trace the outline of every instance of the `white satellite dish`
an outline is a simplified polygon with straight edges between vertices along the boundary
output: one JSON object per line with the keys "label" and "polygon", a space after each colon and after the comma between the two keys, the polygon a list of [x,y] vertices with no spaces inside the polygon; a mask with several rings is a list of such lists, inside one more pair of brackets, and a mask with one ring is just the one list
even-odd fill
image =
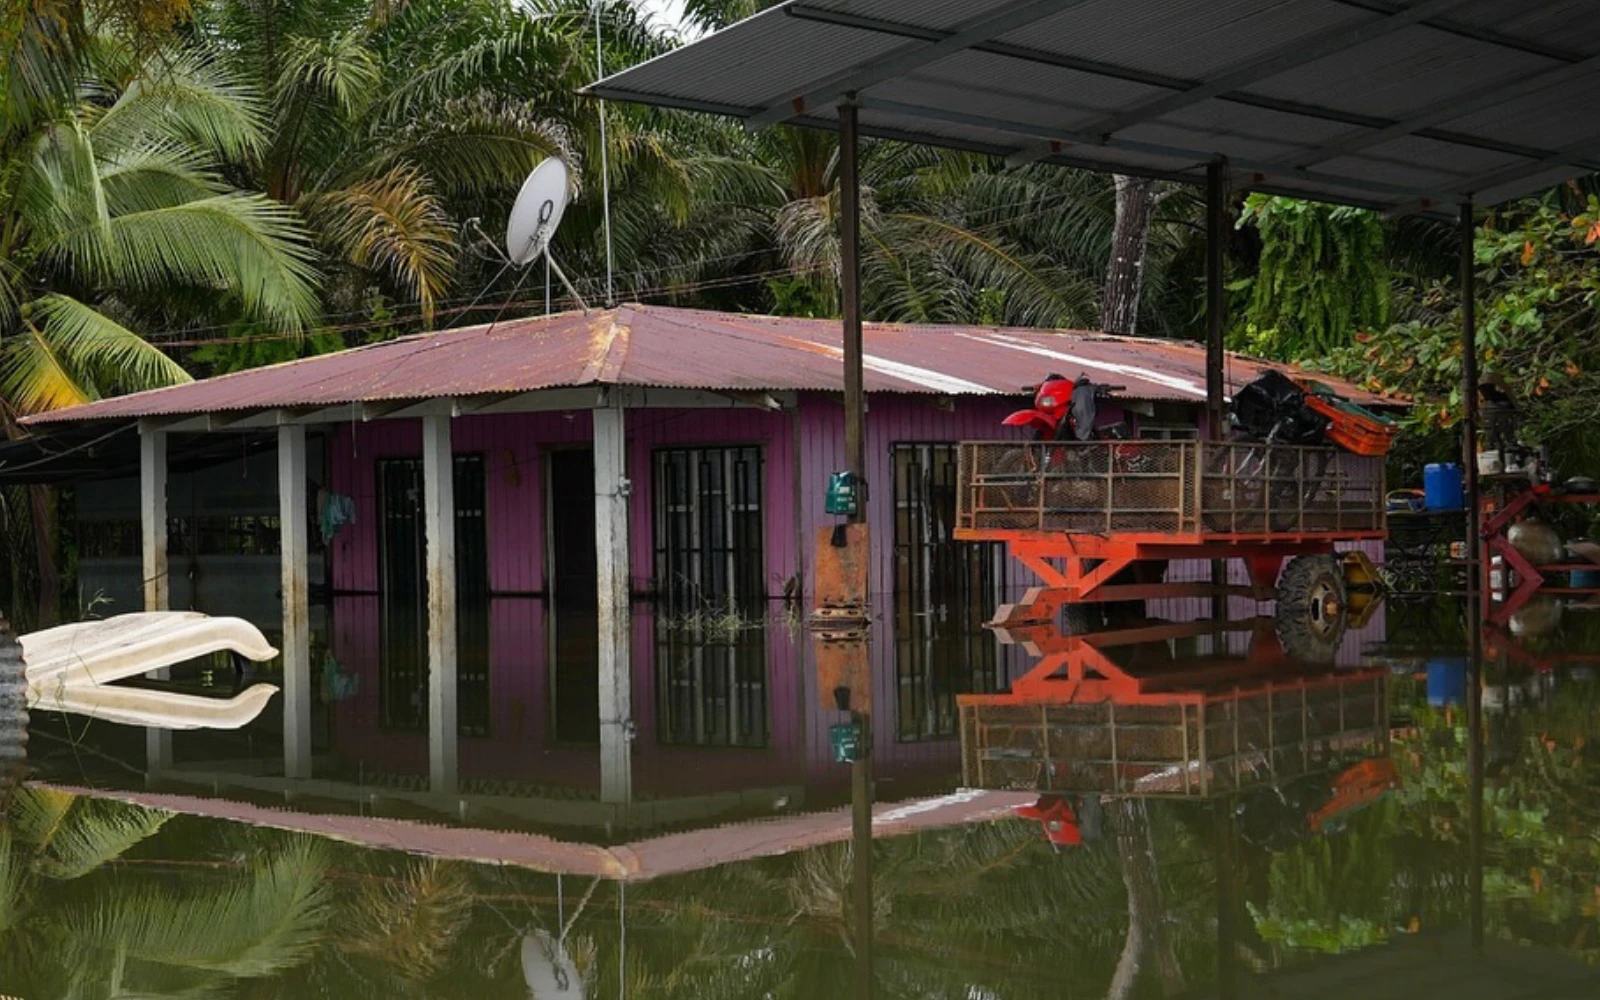
{"label": "white satellite dish", "polygon": [[562,943],[543,930],[534,930],[523,937],[521,948],[521,960],[525,980],[531,1000],[584,1000],[584,985],[576,964]]}
{"label": "white satellite dish", "polygon": [[566,164],[560,158],[547,158],[535,167],[522,185],[511,212],[507,227],[506,246],[509,259],[516,264],[529,264],[545,251],[560,222],[569,198],[569,172]]}
{"label": "white satellite dish", "polygon": [[507,257],[510,264],[529,265],[543,255],[568,292],[585,312],[589,308],[550,253],[549,244],[560,222],[569,199],[569,169],[562,159],[551,157],[538,164],[525,180],[514,203],[508,222],[506,240]]}

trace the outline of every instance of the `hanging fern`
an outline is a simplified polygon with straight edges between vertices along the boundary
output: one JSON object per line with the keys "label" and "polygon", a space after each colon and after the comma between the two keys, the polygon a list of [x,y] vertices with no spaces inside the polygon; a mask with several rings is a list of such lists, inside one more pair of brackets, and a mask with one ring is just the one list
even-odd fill
{"label": "hanging fern", "polygon": [[1238,225],[1256,229],[1262,244],[1257,276],[1232,286],[1250,293],[1243,313],[1244,329],[1235,331],[1235,346],[1264,356],[1287,360],[1315,359],[1353,342],[1356,333],[1387,327],[1390,302],[1390,278],[1386,262],[1382,221],[1375,213],[1362,209],[1332,206],[1254,194],[1247,201]]}

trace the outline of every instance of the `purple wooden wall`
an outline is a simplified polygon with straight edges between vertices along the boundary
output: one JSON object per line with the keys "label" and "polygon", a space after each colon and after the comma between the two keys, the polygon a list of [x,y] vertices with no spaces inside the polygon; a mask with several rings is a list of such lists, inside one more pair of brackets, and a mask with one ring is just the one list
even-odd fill
{"label": "purple wooden wall", "polygon": [[[461,418],[453,422],[452,441],[455,452],[485,455],[491,591],[525,595],[543,590],[545,570],[543,551],[545,456],[550,450],[591,445],[592,423],[588,412],[555,413]],[[768,531],[765,539],[769,594],[778,595],[795,562],[792,473],[793,424],[791,415],[750,410],[636,410],[627,414],[628,473],[632,483],[630,565],[636,591],[647,589],[652,572],[652,452],[657,447],[726,444],[760,444],[764,450]],[[384,458],[420,457],[422,431],[418,419],[339,426],[330,445],[333,489],[354,498],[357,516],[356,528],[342,533],[334,544],[334,589],[369,593],[378,589],[378,557],[376,461]]]}
{"label": "purple wooden wall", "polygon": [[[628,413],[632,577],[636,591],[648,589],[653,565],[653,451],[656,447],[755,443],[763,446],[768,593],[777,596],[796,571],[810,578],[809,538],[835,520],[822,511],[828,474],[844,467],[842,409],[837,399],[818,394],[803,397],[797,412],[769,413],[752,410],[639,410]],[[485,455],[491,589],[502,594],[528,594],[544,588],[544,455],[552,449],[588,445],[592,428],[588,412],[460,418],[452,428],[454,449]],[[491,686],[495,714],[490,740],[462,742],[463,775],[525,775],[535,757],[541,774],[586,777],[597,767],[593,750],[551,745],[543,604],[506,598],[493,600],[490,627]],[[827,727],[836,719],[821,709],[810,680],[808,641],[791,639],[781,628],[769,629],[769,753],[656,746],[654,645],[648,617],[636,609],[633,698],[641,748],[635,767],[650,770],[707,753],[752,763],[756,774],[792,773],[783,758],[825,784],[847,776],[828,759]],[[1016,435],[999,423],[1020,399],[961,400],[954,409],[941,408],[932,397],[879,397],[872,400],[868,423],[870,518],[877,551],[873,574],[877,607],[887,609],[885,588],[892,586],[893,486],[890,445],[897,442],[939,442]],[[334,541],[334,582],[337,592],[372,594],[378,588],[377,461],[420,455],[420,421],[377,421],[338,428],[329,447],[332,488],[354,498],[358,522]],[[427,754],[422,734],[385,731],[378,726],[378,612],[375,598],[350,596],[339,599],[335,651],[342,665],[363,675],[361,692],[339,707],[336,744],[375,766],[422,770]],[[891,728],[897,691],[892,614],[883,610],[874,624],[875,695],[889,734],[879,736],[877,756],[889,773],[956,766],[956,747],[948,741],[896,744]]]}

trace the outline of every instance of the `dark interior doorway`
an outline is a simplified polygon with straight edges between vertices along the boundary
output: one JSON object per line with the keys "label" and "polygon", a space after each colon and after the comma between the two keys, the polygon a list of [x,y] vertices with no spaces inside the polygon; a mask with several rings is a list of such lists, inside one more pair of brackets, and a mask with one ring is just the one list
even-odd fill
{"label": "dark interior doorway", "polygon": [[[428,695],[426,549],[423,464],[417,457],[378,460],[381,619],[380,722],[385,727],[416,730],[426,725]],[[454,469],[457,624],[457,707],[460,736],[489,736],[488,615],[489,579],[487,554],[486,479],[483,455],[455,455]]]}
{"label": "dark interior doorway", "polygon": [[598,577],[596,553],[594,470],[593,452],[587,449],[557,450],[549,454],[549,497],[548,550],[550,554],[549,577],[552,614],[552,702],[555,739],[564,742],[598,742],[599,732],[597,612]]}

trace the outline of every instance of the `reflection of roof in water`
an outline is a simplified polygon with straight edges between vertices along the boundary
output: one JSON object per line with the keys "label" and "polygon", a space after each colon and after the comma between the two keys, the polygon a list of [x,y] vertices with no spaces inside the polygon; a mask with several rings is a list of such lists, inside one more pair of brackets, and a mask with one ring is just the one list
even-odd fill
{"label": "reflection of roof in water", "polygon": [[[235,801],[175,794],[113,791],[54,785],[74,795],[111,799],[150,808],[315,835],[372,848],[458,860],[517,866],[545,872],[580,875],[627,881],[642,881],[849,840],[852,820],[849,809],[722,825],[713,828],[668,834],[610,847],[563,841],[537,834],[444,826],[392,818],[319,814],[264,807]],[[1032,794],[965,790],[943,796],[896,803],[878,803],[874,810],[874,836],[881,838],[964,824],[1010,818],[1013,807],[1033,801]]]}

